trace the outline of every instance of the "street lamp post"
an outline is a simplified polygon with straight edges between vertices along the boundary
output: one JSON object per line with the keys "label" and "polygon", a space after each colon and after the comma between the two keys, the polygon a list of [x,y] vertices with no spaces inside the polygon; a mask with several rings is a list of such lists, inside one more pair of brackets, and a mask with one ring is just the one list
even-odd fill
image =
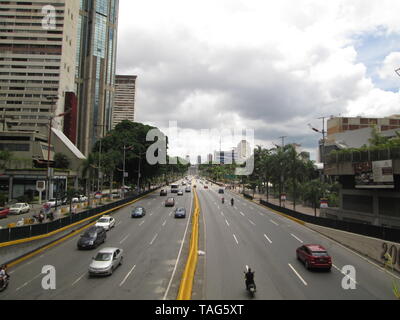
{"label": "street lamp post", "polygon": [[[48,142],[48,146],[47,167],[47,181],[46,196],[46,200],[48,201],[53,198],[53,190],[51,185],[52,175],[50,171],[50,161],[51,147],[52,129],[52,125],[53,119],[56,117],[52,114],[55,112],[55,104],[58,99],[58,96],[47,96],[46,99],[51,101],[51,112],[49,117],[49,121]],[[63,115],[58,115],[61,116]]]}

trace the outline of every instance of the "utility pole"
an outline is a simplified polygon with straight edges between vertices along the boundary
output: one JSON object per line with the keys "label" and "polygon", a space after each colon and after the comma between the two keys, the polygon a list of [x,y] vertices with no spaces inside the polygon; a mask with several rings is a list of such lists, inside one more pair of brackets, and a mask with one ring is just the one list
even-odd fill
{"label": "utility pole", "polygon": [[101,168],[101,164],[102,146],[102,141],[104,134],[104,129],[105,125],[95,125],[96,129],[97,127],[101,127],[102,128],[101,133],[99,138],[100,142],[99,151],[98,170],[98,186],[97,190],[101,192],[102,187],[101,182],[102,177]]}
{"label": "utility pole", "polygon": [[282,140],[282,148],[286,147],[285,146],[285,139],[289,137],[286,136],[281,136],[283,137],[278,138]]}
{"label": "utility pole", "polygon": [[52,130],[52,123],[55,116],[54,117],[55,108],[55,104],[58,100],[58,96],[51,95],[53,96],[47,96],[46,99],[50,100],[51,104],[51,112],[49,116],[49,121],[48,142],[48,147],[47,168],[47,181],[46,196],[46,200],[48,201],[53,198],[52,177],[52,175],[50,165],[51,144]]}

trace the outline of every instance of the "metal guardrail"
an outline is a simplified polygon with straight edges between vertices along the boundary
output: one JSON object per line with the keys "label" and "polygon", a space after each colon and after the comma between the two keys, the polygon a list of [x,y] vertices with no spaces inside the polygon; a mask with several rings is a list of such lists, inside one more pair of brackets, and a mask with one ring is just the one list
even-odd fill
{"label": "metal guardrail", "polygon": [[358,223],[326,218],[312,216],[304,214],[285,208],[269,203],[263,200],[260,200],[260,204],[266,207],[276,211],[281,212],[289,216],[307,223],[313,224],[325,227],[339,230],[357,234],[370,237],[381,239],[387,241],[400,243],[400,230],[381,226],[374,226],[374,225]]}
{"label": "metal guardrail", "polygon": [[26,239],[48,234],[58,230],[80,222],[91,217],[95,217],[103,212],[119,207],[155,191],[157,189],[153,189],[139,195],[128,197],[125,199],[81,212],[80,213],[72,214],[67,217],[50,222],[39,224],[12,228],[0,229],[0,243],[4,243]]}

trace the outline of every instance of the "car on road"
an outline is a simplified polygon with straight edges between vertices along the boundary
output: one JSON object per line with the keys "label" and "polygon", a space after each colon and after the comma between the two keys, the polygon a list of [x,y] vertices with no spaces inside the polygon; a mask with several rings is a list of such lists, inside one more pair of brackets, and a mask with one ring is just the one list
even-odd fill
{"label": "car on road", "polygon": [[79,195],[79,196],[73,198],[72,201],[74,203],[81,203],[86,202],[88,201],[88,197],[83,195]]}
{"label": "car on road", "polygon": [[145,208],[141,207],[136,207],[132,210],[131,217],[134,218],[142,218],[146,215],[146,211]]}
{"label": "car on road", "polygon": [[219,194],[224,194],[225,193],[224,189],[219,189]]}
{"label": "car on road", "polygon": [[93,258],[91,263],[89,267],[89,276],[103,276],[112,275],[113,271],[123,263],[123,250],[118,248],[106,248],[99,251],[95,257]]}
{"label": "car on road", "polygon": [[103,227],[106,231],[110,231],[115,225],[116,222],[114,218],[110,216],[104,216],[100,218],[95,225],[97,227]]}
{"label": "car on road", "polygon": [[168,194],[166,190],[164,189],[163,188],[160,192],[160,196],[167,196]]}
{"label": "car on road", "polygon": [[332,259],[325,248],[319,245],[304,245],[297,249],[296,252],[297,259],[305,264],[306,269],[310,270],[311,269],[326,269],[330,271],[332,267]]}
{"label": "car on road", "polygon": [[10,209],[9,208],[1,207],[0,208],[0,219],[5,218],[7,218],[10,212]]}
{"label": "car on road", "polygon": [[204,185],[204,189],[209,189],[208,185]]}
{"label": "car on road", "polygon": [[181,190],[179,190],[177,194],[179,196],[183,196],[184,194],[185,193]]}
{"label": "car on road", "polygon": [[165,203],[165,207],[174,207],[175,205],[175,200],[174,198],[170,198],[166,200]]}
{"label": "car on road", "polygon": [[186,218],[186,209],[184,208],[177,208],[175,212],[175,218],[177,219],[182,218]]}
{"label": "car on road", "polygon": [[94,227],[89,228],[81,237],[78,241],[77,245],[79,250],[90,249],[96,248],[97,247],[105,242],[107,237],[105,229],[102,227],[98,227],[94,226]]}
{"label": "car on road", "polygon": [[97,192],[94,194],[94,198],[97,199],[102,199],[103,197],[103,193],[101,192]]}
{"label": "car on road", "polygon": [[16,215],[24,214],[25,213],[29,213],[30,209],[30,208],[29,204],[25,203],[18,203],[11,205],[9,210],[9,214]]}
{"label": "car on road", "polygon": [[191,193],[191,188],[189,187],[188,186],[185,190],[186,193]]}

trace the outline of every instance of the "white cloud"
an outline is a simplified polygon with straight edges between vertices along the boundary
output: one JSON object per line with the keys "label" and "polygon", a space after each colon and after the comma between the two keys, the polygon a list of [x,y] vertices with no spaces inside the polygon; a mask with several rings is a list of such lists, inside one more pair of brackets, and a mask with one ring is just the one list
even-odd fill
{"label": "white cloud", "polygon": [[[119,72],[138,74],[137,100],[138,120],[154,124],[161,128],[167,128],[169,120],[176,120],[182,128],[193,128],[197,133],[192,132],[186,147],[172,151],[192,150],[196,141],[196,153],[206,154],[211,152],[207,139],[201,138],[199,129],[230,127],[255,128],[257,140],[267,144],[283,135],[290,136],[293,141],[300,140],[310,148],[313,142],[317,146],[317,137],[306,126],[320,116],[339,115],[364,115],[385,116],[395,113],[399,105],[399,94],[376,88],[368,74],[367,66],[358,62],[357,39],[362,35],[384,35],[399,32],[400,24],[398,17],[399,2],[391,0],[322,1],[312,0],[293,1],[237,0],[208,0],[198,1],[176,0],[165,1],[159,0],[141,1],[121,0],[118,64]],[[400,52],[392,52],[381,64],[379,75],[394,86],[399,79],[395,79],[393,64],[400,66]]]}

